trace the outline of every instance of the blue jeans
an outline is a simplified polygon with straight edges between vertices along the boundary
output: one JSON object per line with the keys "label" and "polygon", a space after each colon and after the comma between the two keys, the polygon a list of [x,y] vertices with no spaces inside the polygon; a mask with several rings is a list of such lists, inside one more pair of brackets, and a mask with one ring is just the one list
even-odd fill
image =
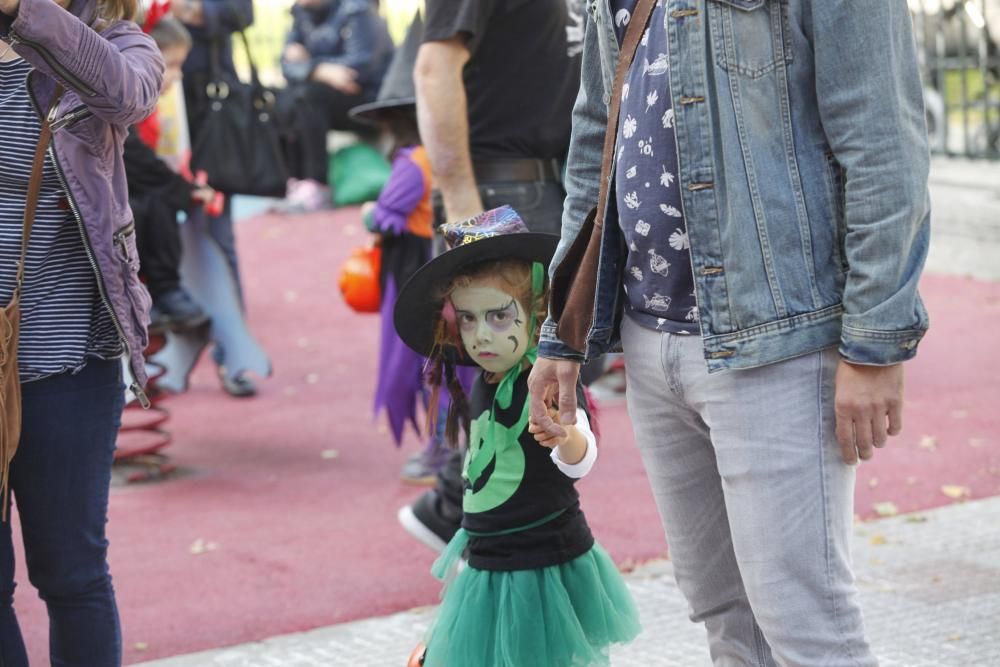
{"label": "blue jeans", "polygon": [[[121,635],[117,608],[106,558],[108,543],[105,535],[112,461],[125,397],[120,360],[103,361],[92,358],[80,372],[62,374],[22,385],[23,427],[19,447],[12,463],[10,482],[22,529],[28,577],[47,607],[50,624],[50,659],[53,667],[118,667],[121,663]],[[0,667],[28,667],[28,660],[13,606],[15,564],[10,522],[0,524]]]}
{"label": "blue jeans", "polygon": [[838,360],[837,350],[828,349],[753,369],[708,373],[700,337],[667,334],[645,329],[626,316],[621,327],[627,375],[627,402],[636,440],[666,532],[678,586],[687,599],[691,620],[705,624],[714,667],[875,667],[877,663],[867,643],[850,561],[855,469],[843,462],[835,435],[834,378]]}

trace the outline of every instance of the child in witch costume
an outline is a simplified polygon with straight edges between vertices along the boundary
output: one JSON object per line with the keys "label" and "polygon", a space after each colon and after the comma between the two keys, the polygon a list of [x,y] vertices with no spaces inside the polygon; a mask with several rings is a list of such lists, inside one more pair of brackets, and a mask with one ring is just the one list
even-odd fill
{"label": "child in witch costume", "polygon": [[[574,482],[590,470],[597,456],[597,444],[584,409],[564,439],[546,439],[529,424],[527,376],[537,353],[537,336],[547,308],[546,269],[559,240],[557,236],[529,232],[513,208],[504,207],[440,228],[452,248],[422,267],[401,290],[395,311],[395,325],[403,341],[432,361],[430,384],[437,388],[444,381],[453,395],[446,432],[453,443],[461,425],[467,429],[469,446],[464,471],[463,525],[434,566],[434,575],[447,581],[439,614],[428,635],[426,649],[416,652],[410,664],[431,667],[587,667],[609,664],[609,645],[632,640],[640,632],[637,610],[613,561],[594,540],[581,510]],[[480,371],[467,398],[457,379],[456,366],[478,365]],[[461,557],[467,556],[467,567],[458,568]],[[586,405],[581,392],[578,405]]]}

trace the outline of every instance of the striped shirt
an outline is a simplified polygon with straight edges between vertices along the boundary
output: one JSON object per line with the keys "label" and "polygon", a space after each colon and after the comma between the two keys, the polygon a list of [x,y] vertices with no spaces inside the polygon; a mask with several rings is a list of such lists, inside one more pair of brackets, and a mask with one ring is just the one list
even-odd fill
{"label": "striped shirt", "polygon": [[[88,357],[113,358],[120,355],[121,344],[109,313],[100,300],[95,275],[85,250],[80,228],[71,211],[50,153],[45,162],[40,197],[26,259],[21,301],[21,323],[18,356],[21,381],[26,382],[82,368]],[[40,120],[29,98],[26,81],[32,66],[23,59],[0,63],[0,238],[0,306],[7,306],[13,294],[21,243],[24,210],[33,159],[41,129]]]}

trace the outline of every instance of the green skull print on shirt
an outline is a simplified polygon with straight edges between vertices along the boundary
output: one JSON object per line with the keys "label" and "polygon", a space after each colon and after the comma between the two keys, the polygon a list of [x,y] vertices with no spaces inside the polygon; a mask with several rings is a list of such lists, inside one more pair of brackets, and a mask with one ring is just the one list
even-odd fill
{"label": "green skull print on shirt", "polygon": [[511,498],[520,486],[525,473],[525,454],[518,440],[527,425],[528,417],[528,407],[526,403],[521,419],[510,428],[490,419],[490,409],[483,411],[470,425],[469,449],[466,455],[463,476],[466,481],[462,508],[468,513],[486,512],[499,506]]}

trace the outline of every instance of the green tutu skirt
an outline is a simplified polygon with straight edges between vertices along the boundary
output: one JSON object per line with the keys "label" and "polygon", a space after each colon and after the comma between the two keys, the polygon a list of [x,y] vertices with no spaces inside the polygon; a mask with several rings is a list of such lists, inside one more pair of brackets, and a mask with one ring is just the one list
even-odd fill
{"label": "green tutu skirt", "polygon": [[[593,667],[609,665],[609,645],[631,641],[640,631],[637,609],[616,566],[603,548],[596,543],[588,552],[565,564],[532,570],[508,571],[491,571],[465,567],[446,586],[438,615],[428,634],[425,667]],[[434,574],[444,579],[464,550],[465,540],[458,535],[435,565]]]}

